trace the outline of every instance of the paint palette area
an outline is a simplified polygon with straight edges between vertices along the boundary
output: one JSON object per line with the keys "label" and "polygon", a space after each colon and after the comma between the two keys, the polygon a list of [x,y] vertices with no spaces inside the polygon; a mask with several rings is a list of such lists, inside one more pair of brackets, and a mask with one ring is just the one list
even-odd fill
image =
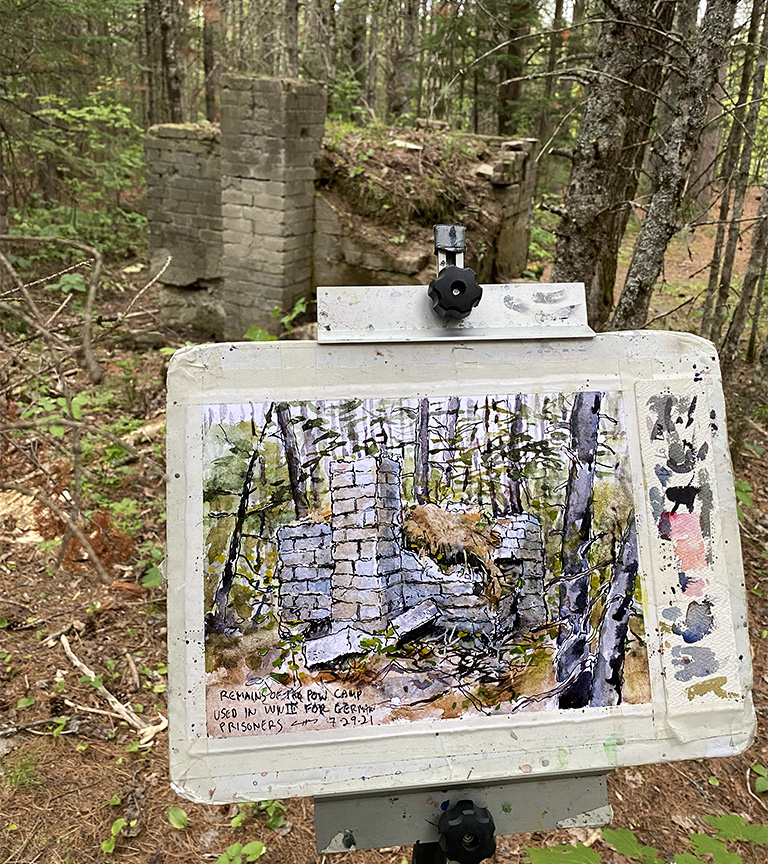
{"label": "paint palette area", "polygon": [[746,748],[752,737],[751,671],[738,528],[717,359],[710,343],[684,334],[644,332],[552,341],[333,345],[297,342],[211,345],[177,351],[169,373],[169,661],[172,780],[180,795],[208,802],[393,789],[601,771],[620,765],[729,754]]}

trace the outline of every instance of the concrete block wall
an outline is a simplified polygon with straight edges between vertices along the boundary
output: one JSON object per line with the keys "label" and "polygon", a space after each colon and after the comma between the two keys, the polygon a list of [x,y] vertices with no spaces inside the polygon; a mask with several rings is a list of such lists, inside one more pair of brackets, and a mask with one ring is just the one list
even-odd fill
{"label": "concrete block wall", "polygon": [[334,574],[331,587],[332,617],[335,621],[353,621],[372,631],[385,627],[388,620],[403,611],[399,534],[400,505],[399,466],[390,459],[369,457],[360,459],[338,461],[331,468],[330,481],[333,539]]}
{"label": "concrete block wall", "polygon": [[484,576],[466,564],[441,569],[432,559],[418,555],[402,547],[402,506],[400,488],[400,463],[384,457],[340,460],[330,465],[331,524],[302,521],[278,529],[279,601],[284,627],[300,633],[313,623],[325,622],[331,630],[351,625],[367,632],[383,631],[394,617],[428,599],[440,608],[440,625],[447,630],[492,634],[528,632],[546,621],[544,594],[544,552],[540,523],[534,516],[523,514],[500,517],[493,526],[501,541],[493,559],[503,574],[501,581],[502,597],[495,607],[484,593]]}
{"label": "concrete block wall", "polygon": [[[152,126],[146,137],[149,238],[152,271],[157,273],[170,254],[174,259],[162,278],[161,310],[164,321],[174,327],[199,331],[215,338],[239,339],[250,326],[275,329],[274,308],[286,309],[316,284],[420,284],[432,277],[433,253],[430,243],[399,249],[358,236],[322,193],[315,193],[315,158],[320,150],[324,129],[326,94],[321,85],[312,82],[227,75],[222,77],[221,128],[191,124]],[[493,161],[476,169],[489,183],[477,202],[492,227],[490,244],[478,267],[480,281],[506,281],[518,277],[526,267],[531,206],[535,180],[534,141],[501,141]]]}
{"label": "concrete block wall", "polygon": [[288,628],[299,630],[310,624],[331,620],[331,583],[334,567],[332,552],[332,530],[330,525],[323,523],[315,523],[306,520],[279,528],[277,533],[280,574],[278,598],[282,616]]}
{"label": "concrete block wall", "polygon": [[161,315],[172,326],[190,327],[219,336],[223,333],[223,310],[218,292],[221,275],[222,234],[220,133],[216,127],[190,124],[176,125],[151,126],[145,138],[147,199],[147,213],[149,224],[149,248],[151,273],[159,272],[170,255],[172,259],[162,277]]}
{"label": "concrete block wall", "polygon": [[499,616],[512,623],[513,630],[520,632],[530,632],[546,622],[546,607],[544,599],[544,547],[540,521],[534,516],[524,513],[499,518],[493,528],[502,538],[494,557],[495,562],[504,575],[503,584],[505,591],[499,604]]}
{"label": "concrete block wall", "polygon": [[311,286],[314,203],[314,158],[323,138],[326,102],[325,89],[316,82],[228,75],[222,77],[221,114],[221,190],[223,229],[224,331],[225,339],[239,339],[250,326],[274,327],[273,308],[289,308],[298,297],[309,292]]}

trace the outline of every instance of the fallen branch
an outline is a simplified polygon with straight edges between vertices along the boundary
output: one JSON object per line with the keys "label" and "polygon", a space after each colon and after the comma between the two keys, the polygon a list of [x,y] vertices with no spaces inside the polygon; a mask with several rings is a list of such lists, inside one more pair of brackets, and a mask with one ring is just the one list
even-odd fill
{"label": "fallen branch", "polygon": [[104,585],[111,585],[113,580],[85,535],[81,529],[67,513],[52,500],[36,490],[13,483],[0,482],[0,490],[14,491],[34,499],[49,509],[65,523],[70,531],[74,535],[85,551]]}
{"label": "fallen branch", "polygon": [[[0,235],[0,241],[50,243],[77,249],[92,256],[94,265],[88,279],[88,283],[82,330],[82,343],[80,351],[84,365],[88,372],[93,383],[100,383],[104,376],[103,370],[95,360],[92,349],[92,333],[93,313],[103,265],[103,255],[95,248],[80,241],[54,237],[32,236]],[[21,284],[18,286],[36,316],[42,318],[25,285]],[[0,259],[0,263],[7,264],[6,268],[13,279],[15,273],[9,262]]]}
{"label": "fallen branch", "polygon": [[[125,721],[138,731],[142,732],[150,728],[149,724],[136,715],[133,709],[125,706],[111,693],[102,685],[94,683],[93,686],[96,691],[112,708],[116,717]],[[75,655],[71,648],[66,635],[62,634],[60,640],[65,653],[72,664],[85,675],[95,682],[98,676]]]}

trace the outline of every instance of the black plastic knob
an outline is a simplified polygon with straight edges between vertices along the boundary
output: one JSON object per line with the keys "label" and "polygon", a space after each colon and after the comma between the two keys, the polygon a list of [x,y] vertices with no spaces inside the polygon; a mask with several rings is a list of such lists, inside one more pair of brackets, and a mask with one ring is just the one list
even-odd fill
{"label": "black plastic knob", "polygon": [[476,864],[491,857],[497,848],[494,836],[495,827],[493,819],[488,809],[477,805],[472,800],[461,800],[441,814],[438,824],[439,844],[448,860],[460,864]]}
{"label": "black plastic knob", "polygon": [[438,276],[429,284],[428,293],[433,303],[433,308],[442,318],[461,319],[466,318],[482,298],[482,289],[477,280],[475,272],[469,268],[461,268],[454,265],[443,267]]}

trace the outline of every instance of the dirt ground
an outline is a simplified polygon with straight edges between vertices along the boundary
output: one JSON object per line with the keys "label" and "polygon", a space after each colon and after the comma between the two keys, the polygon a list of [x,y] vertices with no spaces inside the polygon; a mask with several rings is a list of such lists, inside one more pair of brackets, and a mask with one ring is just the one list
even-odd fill
{"label": "dirt ground", "polygon": [[[16,493],[0,492],[0,860],[15,864],[122,861],[128,864],[212,861],[233,843],[261,839],[266,845],[265,864],[312,864],[320,859],[314,847],[312,802],[304,799],[287,802],[287,821],[275,831],[267,825],[267,814],[225,806],[207,807],[180,801],[168,786],[167,733],[159,730],[145,746],[74,662],[85,664],[120,702],[132,705],[138,716],[161,726],[166,715],[166,600],[163,586],[146,586],[164,540],[162,455],[165,356],[158,346],[182,344],[186,335],[164,331],[156,321],[156,292],[148,290],[135,306],[134,335],[103,342],[96,355],[108,373],[102,386],[115,397],[93,406],[99,424],[130,418],[129,438],[142,457],[139,462],[122,459],[119,452],[96,450],[88,467],[103,518],[90,535],[115,581],[102,585],[77,543],[71,545],[62,567],[57,565],[61,528],[43,507]],[[738,473],[753,489],[753,506],[745,508],[742,537],[749,603],[758,726],[757,740],[747,753],[737,757],[615,770],[607,778],[615,826],[630,828],[667,859],[687,849],[685,838],[690,831],[711,831],[702,816],[737,813],[754,822],[768,822],[768,797],[755,794],[753,765],[768,766],[768,601],[764,584],[768,577],[768,488],[768,400],[764,395],[745,439],[749,447]],[[667,312],[702,290],[707,274],[699,271],[709,258],[714,226],[703,226],[685,240],[675,239],[667,259],[666,283],[656,295],[652,315]],[[526,846],[582,841],[603,853],[603,861],[619,863],[627,860],[604,845],[600,831],[577,830],[500,838],[495,862],[520,862]],[[345,853],[344,864],[399,864],[410,861],[410,848]],[[668,329],[695,329],[700,299],[655,322]],[[35,456],[62,484],[67,478],[62,455],[50,441],[41,443]],[[29,470],[15,452],[3,451],[3,473],[21,482]],[[102,309],[125,308],[133,294],[110,286],[102,296]],[[188,817],[186,827],[172,828],[167,815],[168,807],[183,807]],[[126,822],[115,838],[114,852],[102,851],[118,818]],[[745,272],[747,241],[737,260],[737,272]],[[728,393],[733,416],[740,393]],[[67,638],[73,656],[66,654],[61,635]],[[239,813],[242,825],[230,825]]]}

